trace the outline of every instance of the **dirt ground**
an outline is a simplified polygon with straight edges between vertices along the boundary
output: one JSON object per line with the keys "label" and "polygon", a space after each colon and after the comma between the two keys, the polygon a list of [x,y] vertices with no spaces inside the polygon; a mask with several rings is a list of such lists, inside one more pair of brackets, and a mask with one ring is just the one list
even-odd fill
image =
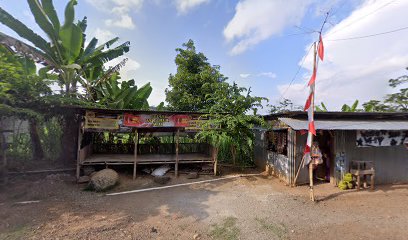
{"label": "dirt ground", "polygon": [[[308,188],[304,186],[289,188],[274,177],[253,176],[152,191],[113,196],[83,190],[85,186],[75,184],[73,176],[65,174],[55,174],[46,176],[14,177],[7,186],[2,188],[0,193],[0,239],[232,239],[398,239],[408,239],[408,185],[378,186],[375,191],[363,190],[358,192],[354,190],[342,191],[327,184],[317,185],[315,189],[318,202],[313,203],[308,200]],[[121,184],[108,192],[114,192],[159,186],[148,176],[141,176],[133,182],[130,175],[121,174]],[[198,179],[191,180],[182,175],[177,179],[173,177],[167,185],[215,178],[212,176],[202,176]],[[39,201],[28,203],[20,203],[23,201]]]}

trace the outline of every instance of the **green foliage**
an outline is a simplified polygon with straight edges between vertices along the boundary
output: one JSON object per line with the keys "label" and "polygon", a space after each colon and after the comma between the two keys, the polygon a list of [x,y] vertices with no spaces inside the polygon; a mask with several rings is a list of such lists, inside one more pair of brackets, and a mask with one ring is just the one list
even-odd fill
{"label": "green foliage", "polygon": [[45,154],[45,158],[52,161],[53,160],[57,159],[60,154],[62,150],[62,141],[61,143],[62,135],[62,130],[61,125],[62,119],[55,117],[52,118],[42,123],[39,133],[41,141],[42,146]]}
{"label": "green foliage", "polygon": [[358,100],[354,100],[356,101],[350,106],[346,104],[343,105],[341,109],[342,112],[357,112],[361,110],[357,109],[359,102]]}
{"label": "green foliage", "polygon": [[109,80],[102,83],[93,89],[95,92],[95,98],[98,99],[98,103],[105,105],[110,108],[129,109],[149,109],[149,105],[147,100],[152,92],[152,88],[149,83],[145,84],[145,85],[138,89],[133,80],[119,82],[119,79],[117,75],[113,75]]}
{"label": "green foliage", "polygon": [[263,119],[256,115],[257,108],[262,107],[261,103],[265,98],[251,96],[251,91],[238,86],[236,83],[230,84],[226,82],[226,77],[220,73],[220,67],[211,65],[203,53],[197,53],[193,41],[189,40],[188,42],[183,44],[183,48],[175,49],[178,53],[176,57],[177,73],[174,75],[170,74],[169,81],[169,85],[170,89],[166,89],[166,100],[169,104],[169,108],[173,110],[190,111],[204,111],[209,113],[207,116],[210,120],[205,123],[200,132],[196,135],[196,139],[206,141],[219,148],[226,157],[228,149],[236,152],[240,159],[242,164],[247,164],[252,161],[254,136],[252,129],[253,126],[263,124]]}
{"label": "green foliage", "polygon": [[283,98],[285,99],[280,100],[277,105],[268,105],[270,108],[270,113],[279,113],[293,111],[298,110],[302,110],[302,108],[303,107],[294,105],[292,101],[289,99]]}
{"label": "green foliage", "polygon": [[316,105],[315,107],[315,111],[320,112],[326,112],[328,111],[324,103],[322,101],[320,105]]}
{"label": "green foliage", "polygon": [[28,133],[18,133],[13,135],[13,140],[12,142],[7,149],[7,155],[9,159],[11,159],[19,161],[26,161],[32,159],[33,152],[32,147],[30,136]]}
{"label": "green foliage", "polygon": [[211,99],[214,103],[208,110],[210,119],[203,127],[203,131],[199,132],[196,137],[199,139],[204,139],[213,145],[224,150],[229,148],[237,153],[238,161],[241,165],[246,165],[252,162],[253,156],[253,152],[254,134],[252,130],[253,126],[260,126],[264,125],[263,118],[256,114],[257,107],[262,107],[261,103],[266,98],[251,96],[251,91],[241,87],[234,83],[230,85],[227,83],[221,83],[215,92],[211,95]]}
{"label": "green foliage", "polygon": [[87,78],[96,79],[90,72],[98,72],[99,75],[103,75],[103,64],[129,51],[129,42],[124,43],[110,50],[111,45],[119,39],[115,38],[96,48],[97,39],[93,38],[86,48],[84,47],[85,39],[85,32],[87,25],[87,21],[86,17],[81,21],[75,22],[75,5],[77,5],[77,0],[69,0],[65,9],[65,20],[63,25],[61,26],[55,9],[52,0],[28,0],[29,7],[37,24],[46,35],[49,41],[47,41],[4,10],[0,7],[0,22],[8,27],[24,39],[29,41],[32,45],[27,44],[0,32],[0,44],[14,48],[17,52],[30,57],[39,62],[44,63],[47,67],[41,71],[41,77],[54,72],[53,79],[56,75],[61,85],[65,87],[65,94],[69,95],[76,92],[76,88],[77,82]]}
{"label": "green foliage", "polygon": [[43,97],[51,94],[51,90],[48,86],[49,82],[41,80],[38,76],[34,75],[36,70],[34,62],[30,59],[14,54],[8,49],[0,45],[0,77],[1,81],[0,88],[0,111],[2,116],[18,116],[23,119],[27,119],[34,118],[38,119],[42,117],[36,111],[32,109],[33,107],[31,103],[36,102],[36,103],[40,102]]}
{"label": "green foliage", "polygon": [[399,88],[397,92],[390,94],[386,95],[383,102],[376,100],[371,100],[363,104],[364,110],[371,112],[408,112],[408,88],[404,88],[400,86],[405,86],[408,82],[408,75],[404,75],[394,79],[389,79],[389,86],[394,89]]}
{"label": "green foliage", "polygon": [[216,91],[219,84],[225,82],[226,78],[219,72],[220,66],[211,66],[204,54],[200,52],[197,53],[193,41],[189,40],[188,42],[183,44],[183,48],[176,48],[177,54],[175,61],[177,67],[177,71],[176,75],[170,74],[169,79],[169,87],[166,91],[166,100],[169,104],[169,108],[173,110],[188,111],[201,111],[209,109],[214,103],[213,99],[207,97],[207,95],[212,94]]}

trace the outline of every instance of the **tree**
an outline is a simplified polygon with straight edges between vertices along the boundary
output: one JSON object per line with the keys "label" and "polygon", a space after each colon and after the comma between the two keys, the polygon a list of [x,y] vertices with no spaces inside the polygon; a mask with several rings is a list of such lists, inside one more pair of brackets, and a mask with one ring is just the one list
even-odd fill
{"label": "tree", "polygon": [[0,22],[7,26],[21,37],[34,45],[27,44],[0,32],[0,43],[9,47],[12,47],[18,52],[28,56],[37,61],[43,63],[46,67],[43,71],[55,71],[58,75],[60,83],[65,86],[65,93],[69,95],[76,92],[76,83],[81,80],[81,72],[89,70],[90,66],[100,66],[104,63],[117,57],[129,51],[129,41],[109,51],[102,52],[104,47],[108,47],[118,40],[114,39],[95,49],[97,42],[95,38],[84,48],[85,38],[85,32],[87,25],[87,21],[86,17],[82,20],[74,24],[75,16],[75,11],[74,6],[78,4],[76,0],[70,0],[65,9],[65,19],[62,27],[54,6],[52,0],[27,0],[28,4],[37,24],[44,32],[48,38],[49,42],[33,31],[0,7]]}
{"label": "tree", "polygon": [[51,94],[51,90],[48,86],[46,82],[39,78],[36,74],[36,67],[34,63],[31,59],[17,55],[5,47],[0,45],[0,78],[1,82],[0,87],[0,112],[2,117],[11,116],[17,116],[21,119],[25,119],[29,121],[29,131],[31,140],[33,147],[33,159],[42,159],[44,156],[44,152],[42,148],[40,138],[38,132],[38,123],[42,118],[41,114],[32,110],[32,102],[40,102],[43,97]]}
{"label": "tree", "polygon": [[[66,6],[64,24],[61,24],[53,4],[52,0],[27,0],[28,4],[36,22],[47,37],[48,41],[25,25],[0,7],[0,22],[8,27],[30,43],[29,44],[0,32],[0,44],[5,46],[22,55],[30,58],[47,67],[40,69],[40,75],[44,77],[48,74],[55,74],[61,85],[64,86],[63,96],[59,96],[51,99],[53,104],[60,105],[73,102],[78,97],[77,90],[77,82],[83,84],[94,79],[92,76],[97,72],[99,78],[96,82],[100,83],[107,79],[113,73],[112,69],[106,71],[107,76],[100,74],[104,73],[103,64],[129,51],[129,41],[110,50],[110,46],[116,42],[117,38],[113,39],[96,48],[97,41],[94,37],[85,48],[85,32],[87,24],[86,16],[83,20],[75,22],[75,10],[76,0],[69,0]],[[71,147],[72,143],[76,141],[78,124],[76,119],[72,112],[65,111],[60,113],[64,115],[63,132],[63,143],[66,148],[64,155],[60,156],[68,162],[75,158],[76,152],[75,147]],[[87,102],[76,101],[76,103],[83,104]],[[112,68],[117,71],[121,66]],[[87,89],[88,85],[83,86]],[[37,108],[42,106],[34,106]]]}
{"label": "tree", "polygon": [[[389,104],[390,108],[394,111],[408,112],[408,86],[407,88],[403,88],[399,89],[399,91],[395,93],[387,95],[384,101],[385,104]],[[389,82],[389,86],[393,88],[396,88],[404,84],[408,83],[408,75],[404,75],[394,79],[390,79]]]}
{"label": "tree", "polygon": [[177,71],[176,75],[170,74],[169,79],[169,88],[165,89],[166,95],[166,100],[169,104],[169,108],[173,110],[188,111],[204,111],[209,109],[214,104],[214,100],[206,96],[212,94],[216,91],[219,84],[224,82],[227,78],[219,72],[220,68],[219,66],[211,66],[206,57],[202,52],[197,53],[193,40],[189,40],[188,42],[183,44],[183,48],[177,48],[176,51],[178,53],[175,59],[175,62],[177,66]]}
{"label": "tree", "polygon": [[[383,102],[376,100],[371,100],[363,104],[366,111],[381,112],[408,112],[408,88],[400,88],[397,92],[390,94],[386,95]],[[408,83],[408,75],[404,75],[394,79],[389,79],[389,86],[394,89],[402,86],[403,85]]]}
{"label": "tree", "polygon": [[149,105],[147,100],[152,92],[152,88],[149,83],[145,84],[145,85],[138,89],[135,84],[134,80],[124,81],[119,82],[120,78],[118,74],[114,74],[110,79],[98,85],[98,87],[94,88],[95,92],[95,97],[99,103],[106,106],[110,108],[123,109],[140,109],[147,110],[149,109]]}
{"label": "tree", "polygon": [[289,99],[284,98],[280,100],[277,105],[268,105],[270,108],[270,113],[279,113],[293,111],[298,110],[302,110],[302,107],[300,106],[294,105],[292,101]]}
{"label": "tree", "polygon": [[328,111],[326,106],[322,101],[320,105],[316,105],[315,108],[316,111],[319,112],[326,112]]}
{"label": "tree", "polygon": [[256,114],[258,108],[262,107],[261,101],[268,99],[260,97],[251,96],[251,90],[238,86],[235,82],[231,85],[225,82],[220,84],[216,91],[211,95],[210,100],[215,103],[210,107],[208,116],[210,120],[203,126],[203,131],[198,133],[197,138],[206,140],[215,146],[219,147],[230,148],[234,165],[236,155],[240,156],[242,163],[247,162],[252,159],[253,151],[254,134],[252,129],[256,125],[260,126],[264,124],[263,118]]}
{"label": "tree", "polygon": [[354,100],[356,101],[350,106],[346,104],[343,104],[342,108],[341,106],[341,111],[344,112],[356,112],[361,111],[357,108],[359,103],[359,101],[358,100]]}

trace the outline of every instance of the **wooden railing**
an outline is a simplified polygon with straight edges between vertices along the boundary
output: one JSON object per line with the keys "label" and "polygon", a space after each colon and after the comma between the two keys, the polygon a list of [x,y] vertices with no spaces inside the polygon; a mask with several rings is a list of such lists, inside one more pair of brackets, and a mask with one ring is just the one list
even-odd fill
{"label": "wooden railing", "polygon": [[[93,144],[93,153],[102,154],[106,153],[115,154],[134,154],[134,144],[114,144],[102,143],[100,144]],[[138,144],[138,154],[175,154],[176,149],[176,145],[171,143],[162,143],[160,144]],[[179,154],[188,153],[205,153],[210,154],[210,145],[206,143],[179,143]]]}

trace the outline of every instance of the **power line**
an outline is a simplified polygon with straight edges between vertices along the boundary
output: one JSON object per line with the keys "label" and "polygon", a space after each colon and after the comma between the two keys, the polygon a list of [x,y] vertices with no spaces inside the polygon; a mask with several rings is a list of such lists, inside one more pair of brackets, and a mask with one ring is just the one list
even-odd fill
{"label": "power line", "polygon": [[400,31],[408,29],[408,26],[402,28],[396,29],[389,31],[373,34],[363,36],[353,37],[337,39],[328,39],[325,41],[339,41],[350,40],[366,38],[373,37],[381,35],[383,35]]}
{"label": "power line", "polygon": [[[282,94],[281,94],[279,102],[280,101],[284,98],[284,96],[291,86],[294,81],[297,77],[299,73],[301,68],[302,68],[304,63],[312,48],[315,43],[314,41],[309,48],[306,54],[303,58],[300,65],[299,66],[295,74],[291,80],[288,86]],[[321,26],[320,31],[314,31],[320,34],[322,33],[324,27],[327,22],[330,15],[331,10],[327,12],[324,20]]]}
{"label": "power line", "polygon": [[306,55],[303,58],[301,62],[301,63],[297,69],[296,73],[295,74],[291,80],[288,86],[283,93],[282,93],[279,101],[281,101],[284,97],[284,96],[289,89],[293,83],[294,81],[297,77],[299,73],[301,68],[302,68],[305,61],[311,50],[313,46],[313,45],[312,43],[308,50]]}
{"label": "power line", "polygon": [[393,3],[397,0],[394,0],[382,5],[371,12],[367,13],[369,14],[364,15],[361,17],[340,28],[332,32],[329,32],[326,36],[326,37],[339,31],[365,18],[368,16],[369,16],[386,7],[392,3]]}

